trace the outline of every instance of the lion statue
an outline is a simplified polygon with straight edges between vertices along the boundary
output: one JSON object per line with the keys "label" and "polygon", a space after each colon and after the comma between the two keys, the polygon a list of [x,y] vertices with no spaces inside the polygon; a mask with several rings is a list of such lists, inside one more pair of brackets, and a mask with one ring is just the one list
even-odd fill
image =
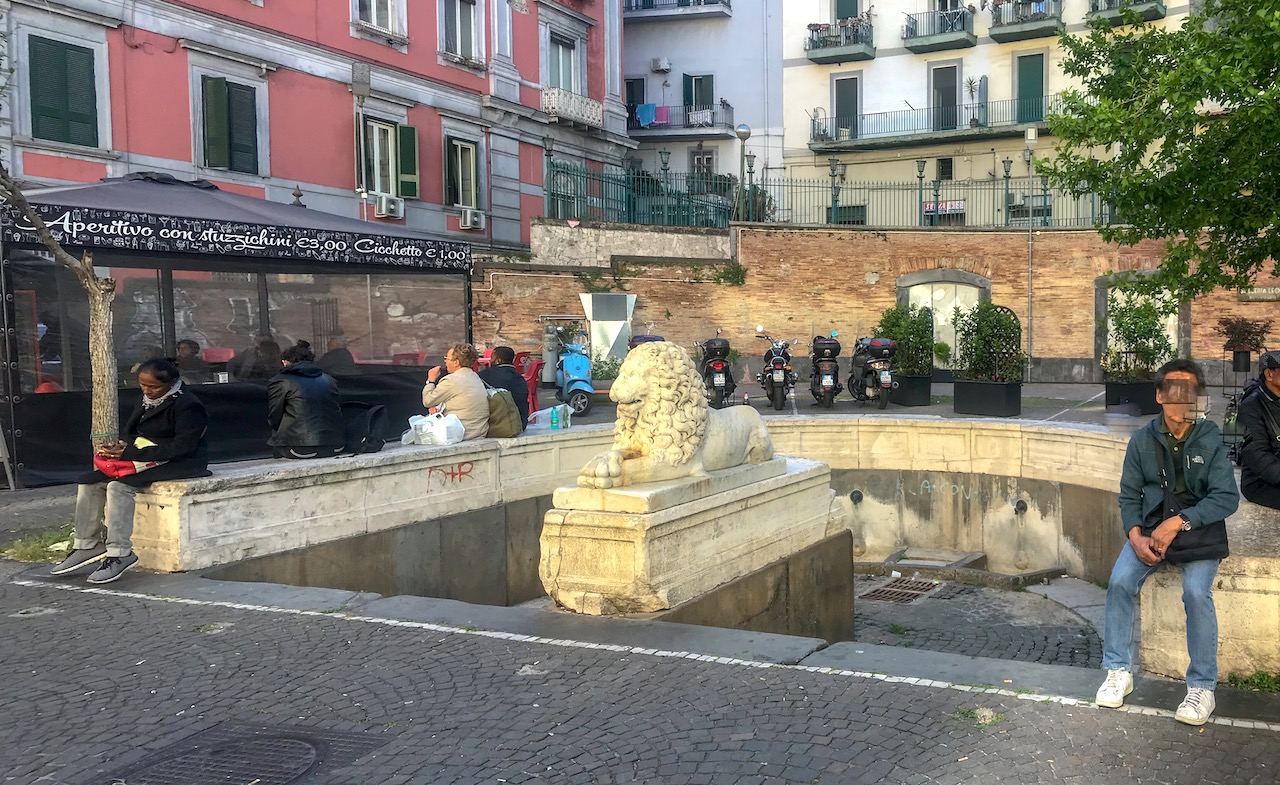
{"label": "lion statue", "polygon": [[611,389],[610,398],[618,405],[613,448],[592,458],[578,474],[579,487],[607,489],[647,482],[670,480],[773,459],[773,447],[761,415],[749,406],[733,406],[719,410],[710,409],[703,381],[686,350],[669,342],[648,342],[630,350]]}

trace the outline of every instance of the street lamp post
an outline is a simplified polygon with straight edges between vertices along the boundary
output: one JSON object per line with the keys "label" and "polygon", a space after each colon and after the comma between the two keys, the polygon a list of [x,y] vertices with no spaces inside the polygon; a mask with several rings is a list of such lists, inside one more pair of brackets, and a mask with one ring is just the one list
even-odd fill
{"label": "street lamp post", "polygon": [[1006,227],[1010,225],[1009,208],[1010,182],[1011,170],[1013,162],[1011,158],[1005,157],[1002,162],[1004,173],[1004,224]]}
{"label": "street lamp post", "polygon": [[659,155],[661,160],[661,169],[663,176],[663,210],[664,218],[663,225],[670,225],[670,204],[669,181],[669,160],[671,154],[669,150],[664,149],[659,151]]}
{"label": "street lamp post", "polygon": [[756,156],[754,153],[748,152],[746,156],[746,161],[748,181],[747,199],[748,211],[748,221],[755,221],[755,207],[756,203],[754,187],[754,167]]}
{"label": "street lamp post", "polygon": [[[1034,236],[1033,230],[1034,221],[1029,208],[1028,215],[1028,253],[1027,276],[1027,346],[1026,381],[1031,382],[1031,370],[1034,351],[1033,336],[1034,325],[1033,310]],[[1026,129],[1024,139],[1026,147],[1024,153],[1028,168],[1028,194],[1032,193],[1034,186],[1031,178],[1034,174],[1034,151],[1037,141],[1037,130],[1034,126]],[[1041,204],[1042,215],[1048,204]]]}
{"label": "street lamp post", "polygon": [[919,211],[918,224],[923,226],[924,224],[923,180],[925,167],[927,163],[925,159],[917,159],[916,163],[918,182],[918,209]]}
{"label": "street lamp post", "polygon": [[544,187],[546,207],[546,215],[549,217],[559,217],[552,214],[552,191],[551,187],[552,173],[554,140],[551,136],[547,136],[542,139],[544,147],[545,166],[544,177]]}
{"label": "street lamp post", "polygon": [[940,209],[940,180],[936,178],[933,181],[933,211],[931,225],[937,226],[938,224]]}
{"label": "street lamp post", "polygon": [[839,195],[839,186],[836,179],[838,174],[840,162],[837,157],[831,157],[828,162],[831,181],[831,205],[828,219],[828,223],[833,224],[838,223],[837,218]]}
{"label": "street lamp post", "polygon": [[738,183],[738,192],[737,214],[740,220],[743,213],[744,196],[742,192],[742,187],[745,180],[746,141],[751,137],[752,131],[749,125],[742,123],[737,126],[735,130],[735,134],[740,141],[740,175]]}

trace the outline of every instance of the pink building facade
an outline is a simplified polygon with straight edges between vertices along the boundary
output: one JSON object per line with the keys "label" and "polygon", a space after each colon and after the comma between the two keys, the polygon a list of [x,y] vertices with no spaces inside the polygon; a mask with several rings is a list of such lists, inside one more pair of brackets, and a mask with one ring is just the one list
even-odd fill
{"label": "pink building facade", "polygon": [[308,207],[369,220],[392,222],[485,247],[513,248],[528,244],[530,218],[545,213],[544,175],[548,153],[595,168],[619,164],[635,143],[627,138],[621,75],[621,0],[8,0],[5,23],[10,85],[0,116],[0,133],[9,170],[33,187],[95,180],[140,171],[166,172],[182,179],[204,178],[234,192],[290,203],[297,187]]}

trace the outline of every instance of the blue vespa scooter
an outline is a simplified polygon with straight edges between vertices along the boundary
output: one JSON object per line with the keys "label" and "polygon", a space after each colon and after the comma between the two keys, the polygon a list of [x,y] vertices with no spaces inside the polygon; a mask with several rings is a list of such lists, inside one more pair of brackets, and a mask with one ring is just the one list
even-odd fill
{"label": "blue vespa scooter", "polygon": [[590,411],[593,401],[594,389],[591,374],[591,362],[585,345],[580,343],[562,344],[556,367],[557,400],[568,404],[574,415],[585,415]]}

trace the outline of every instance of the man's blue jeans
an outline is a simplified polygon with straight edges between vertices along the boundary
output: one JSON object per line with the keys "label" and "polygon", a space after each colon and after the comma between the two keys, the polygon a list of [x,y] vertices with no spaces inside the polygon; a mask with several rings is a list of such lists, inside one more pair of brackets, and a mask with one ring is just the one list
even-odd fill
{"label": "man's blue jeans", "polygon": [[[1187,645],[1190,661],[1186,674],[1186,686],[1214,690],[1217,682],[1217,650],[1218,628],[1212,593],[1212,586],[1220,560],[1200,560],[1180,565],[1183,575],[1183,602],[1187,619]],[[1133,672],[1133,634],[1136,598],[1147,577],[1168,564],[1163,561],[1154,566],[1147,566],[1140,561],[1130,544],[1126,542],[1112,570],[1106,597],[1102,667],[1109,670],[1119,669]]]}

